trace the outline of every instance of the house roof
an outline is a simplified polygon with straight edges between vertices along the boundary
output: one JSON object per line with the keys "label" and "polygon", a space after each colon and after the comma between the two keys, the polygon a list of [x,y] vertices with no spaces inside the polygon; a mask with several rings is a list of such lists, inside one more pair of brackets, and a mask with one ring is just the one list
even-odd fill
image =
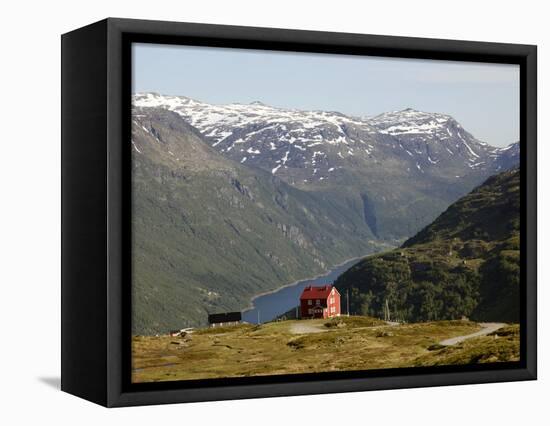
{"label": "house roof", "polygon": [[326,285],[324,286],[311,286],[305,287],[300,297],[300,300],[317,299],[327,299],[333,287],[332,285]]}

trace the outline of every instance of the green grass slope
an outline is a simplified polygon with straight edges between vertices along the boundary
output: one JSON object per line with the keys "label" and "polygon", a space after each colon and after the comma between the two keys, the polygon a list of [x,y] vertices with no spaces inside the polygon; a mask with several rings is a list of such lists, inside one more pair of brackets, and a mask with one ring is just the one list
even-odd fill
{"label": "green grass slope", "polygon": [[519,321],[519,208],[520,204],[519,173],[517,169],[496,175],[453,204],[430,225],[405,242],[401,248],[366,258],[339,277],[336,284],[342,294],[349,289],[352,313],[383,317],[387,303],[392,319],[407,321],[423,321],[459,318],[464,315],[477,320],[515,322]]}

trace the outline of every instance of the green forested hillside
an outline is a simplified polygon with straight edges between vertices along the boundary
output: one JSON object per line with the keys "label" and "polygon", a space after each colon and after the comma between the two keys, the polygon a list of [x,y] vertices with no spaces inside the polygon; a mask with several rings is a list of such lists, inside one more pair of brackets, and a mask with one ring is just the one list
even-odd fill
{"label": "green forested hillside", "polygon": [[476,320],[517,322],[519,318],[519,251],[520,201],[519,170],[515,169],[489,178],[486,182],[452,205],[431,224],[404,243],[401,248],[366,258],[342,275],[335,284],[341,292],[350,289],[351,313],[383,317],[387,306],[392,319],[408,321],[455,319],[464,315]]}

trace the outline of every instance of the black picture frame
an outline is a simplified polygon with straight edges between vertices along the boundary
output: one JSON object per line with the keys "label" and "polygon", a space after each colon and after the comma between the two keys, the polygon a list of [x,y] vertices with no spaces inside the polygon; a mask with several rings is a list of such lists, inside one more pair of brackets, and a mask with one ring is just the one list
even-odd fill
{"label": "black picture frame", "polygon": [[[537,46],[525,45],[337,33],[109,18],[63,35],[62,40],[62,289],[62,390],[108,407],[199,401],[311,394],[526,380],[535,380],[537,375],[536,256]],[[131,384],[130,379],[130,165],[129,147],[131,87],[130,74],[130,46],[132,42],[175,44],[392,57],[516,64],[520,65],[521,221],[521,360],[517,363],[376,370],[364,372],[343,372],[179,382]]]}

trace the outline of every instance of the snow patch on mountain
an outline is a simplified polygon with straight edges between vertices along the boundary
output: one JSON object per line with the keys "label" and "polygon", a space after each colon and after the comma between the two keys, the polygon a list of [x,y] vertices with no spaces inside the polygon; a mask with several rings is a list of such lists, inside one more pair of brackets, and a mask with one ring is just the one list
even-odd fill
{"label": "snow patch on mountain", "polygon": [[[369,127],[367,122],[338,113],[321,111],[304,111],[272,107],[261,103],[216,105],[198,101],[182,96],[166,96],[153,93],[134,94],[133,103],[134,107],[161,107],[177,113],[183,117],[206,136],[215,139],[216,144],[241,130],[255,129],[240,136],[244,141],[262,133],[276,129],[286,134],[286,141],[293,143],[297,141],[318,140],[323,139],[328,143],[337,144],[343,142],[347,136],[342,126],[353,124]],[[324,126],[331,126],[337,136],[331,139],[324,138],[320,131]],[[290,128],[286,126],[299,124],[299,128]],[[316,129],[320,132],[310,132]]]}
{"label": "snow patch on mountain", "polygon": [[[391,164],[397,157],[407,170],[415,169],[421,173],[431,173],[449,166],[462,168],[465,174],[470,170],[510,168],[519,161],[519,143],[503,148],[496,148],[476,139],[449,115],[418,111],[410,108],[362,118],[347,116],[338,112],[320,111],[306,111],[273,107],[262,103],[215,105],[182,96],[166,96],[153,93],[141,93],[133,96],[133,106],[137,108],[162,108],[176,113],[202,133],[211,146],[224,155],[242,163],[286,176],[298,173],[295,178],[310,183],[312,177],[327,179],[330,172],[338,168],[365,167],[375,164]],[[151,133],[149,129],[143,127],[144,131]]]}

